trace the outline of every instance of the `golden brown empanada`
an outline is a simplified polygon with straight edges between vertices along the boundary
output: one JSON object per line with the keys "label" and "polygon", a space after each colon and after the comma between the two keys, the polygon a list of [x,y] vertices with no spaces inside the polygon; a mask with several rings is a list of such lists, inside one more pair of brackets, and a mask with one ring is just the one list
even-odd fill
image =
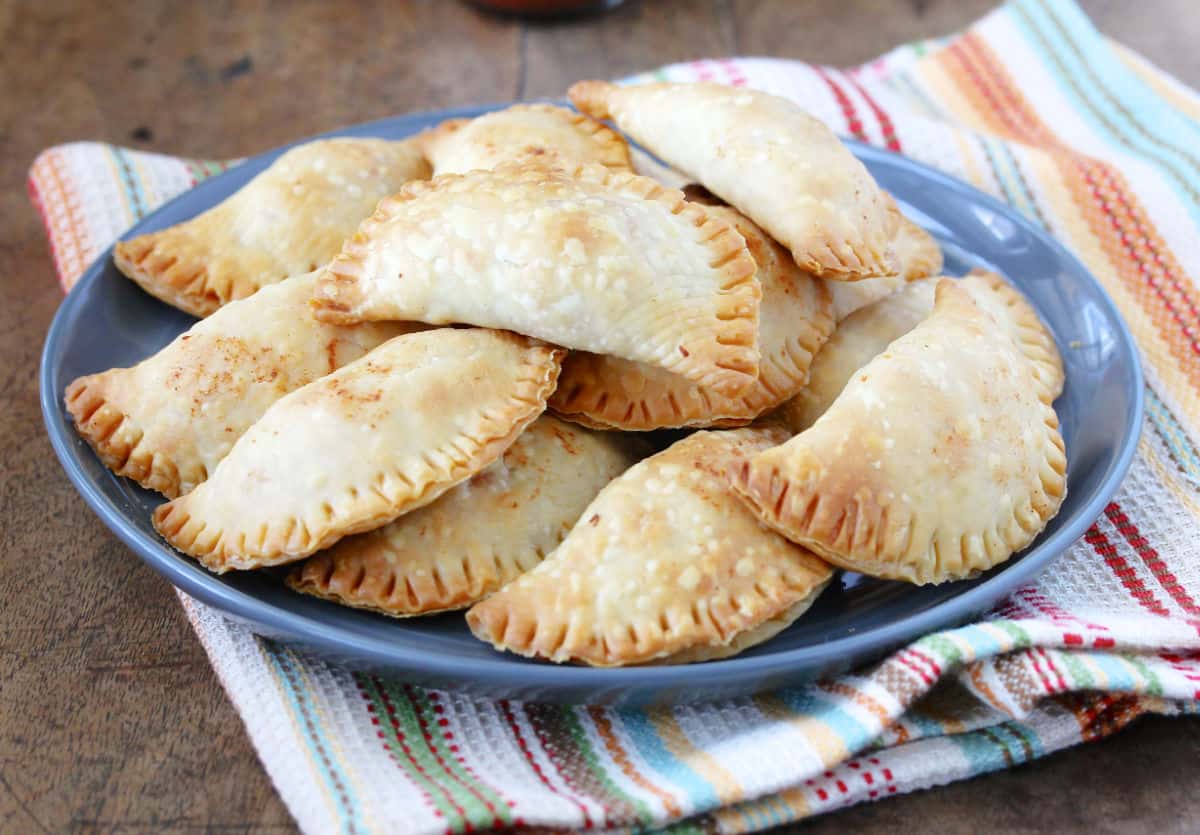
{"label": "golden brown empanada", "polygon": [[508,332],[444,328],[399,336],[376,348],[364,357],[278,400],[237,442],[208,479],[191,492],[157,508],[152,521],[170,543],[217,573],[292,562],[327,547],[344,536],[380,527],[405,512],[421,507],[493,462],[541,412],[557,378],[562,350]]}
{"label": "golden brown empanada", "polygon": [[383,202],[321,275],[313,302],[319,319],[340,323],[393,319],[445,323],[456,322],[513,330],[573,349],[613,355],[662,367],[730,397],[746,391],[758,376],[757,332],[760,289],[754,278],[755,264],[742,238],[729,223],[649,179],[587,165],[572,173],[505,165],[493,171],[477,171],[413,184]]}
{"label": "golden brown empanada", "polygon": [[758,91],[709,83],[659,83],[622,87],[603,81],[582,81],[569,88],[570,99],[581,110],[597,118],[610,118],[630,137],[670,165],[691,176],[759,224],[792,252],[799,266],[824,278],[850,280],[898,274],[899,266],[892,242],[901,216],[865,168],[825,125],[790,101]]}
{"label": "golden brown empanada", "polygon": [[316,322],[308,308],[316,277],[311,274],[269,287],[249,298],[233,302],[195,325],[156,354],[130,368],[118,368],[76,379],[66,388],[65,402],[79,432],[108,468],[172,499],[191,490],[206,478],[242,434],[279,398],[357,359],[395,335],[428,326],[398,323],[368,323],[348,327]]}
{"label": "golden brown empanada", "polygon": [[766,640],[800,615],[831,580],[832,569],[806,551],[763,527],[734,495],[727,481],[727,470],[734,462],[782,441],[788,434],[779,428],[750,428],[721,432],[697,432],[633,467],[602,490],[564,541],[543,563],[469,610],[467,618],[474,635],[500,649],[559,662],[574,661],[599,667],[720,658],[746,648],[751,640]]}
{"label": "golden brown empanada", "polygon": [[294,568],[287,584],[301,592],[393,616],[421,615],[469,606],[535,566],[562,541],[595,495],[647,451],[641,443],[614,433],[593,432],[544,415],[529,426],[496,462],[446,492],[434,502],[381,528],[344,539]]}
{"label": "golden brown empanada", "polygon": [[310,142],[289,150],[235,194],[213,208],[182,224],[115,244],[113,258],[118,269],[156,297],[197,317],[207,316],[225,303],[249,296],[262,287],[317,269],[337,253],[342,243],[373,210],[377,202],[411,180],[429,177],[429,167],[413,142],[358,138],[338,138]]}
{"label": "golden brown empanada", "polygon": [[902,287],[907,282],[938,275],[942,271],[943,259],[939,244],[925,230],[907,218],[902,218],[894,244],[901,274],[893,277],[875,278],[852,282],[832,281],[828,283],[832,297],[835,320],[840,322],[856,310],[889,295]]}
{"label": "golden brown empanada", "polygon": [[591,426],[629,430],[649,430],[668,427],[741,425],[794,396],[806,383],[813,356],[835,328],[827,283],[797,268],[789,253],[746,218],[728,207],[710,207],[709,213],[732,223],[744,239],[758,267],[756,276],[762,288],[759,341],[761,357],[758,380],[744,395],[726,398],[661,368],[599,354],[573,352],[565,359],[559,385],[550,401],[550,407],[571,420]]}
{"label": "golden brown empanada", "polygon": [[[933,308],[936,279],[916,280],[897,292],[855,312],[841,324],[813,361],[808,385],[778,411],[793,431],[799,432],[807,428],[828,408],[854,373],[881,352],[895,339],[909,331],[925,318]],[[1043,399],[1050,403],[1061,393],[1064,377],[1062,363],[1053,338],[1029,303],[1000,276],[976,269],[959,282],[980,308],[990,315],[1013,340],[1033,366],[1036,381]]]}
{"label": "golden brown empanada", "polygon": [[433,168],[434,175],[465,172],[477,169],[492,169],[506,162],[528,163],[572,169],[584,163],[596,163],[612,169],[630,171],[632,166],[628,145],[622,137],[602,123],[575,111],[546,104],[520,104],[471,119],[451,119],[415,138]]}
{"label": "golden brown empanada", "polygon": [[1007,333],[951,279],[937,284],[934,313],[856,373],[829,410],[808,429],[786,443],[748,458],[732,470],[736,488],[765,523],[835,564],[870,575],[922,584],[967,578],[1001,562],[1030,543],[1057,512],[1066,492],[1066,458],[1055,412],[1040,394],[1031,364]]}

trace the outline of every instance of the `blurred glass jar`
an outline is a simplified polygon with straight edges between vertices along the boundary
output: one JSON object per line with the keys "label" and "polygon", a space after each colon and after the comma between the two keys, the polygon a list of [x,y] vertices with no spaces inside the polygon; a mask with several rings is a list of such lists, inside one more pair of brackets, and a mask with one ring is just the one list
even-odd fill
{"label": "blurred glass jar", "polygon": [[599,13],[610,10],[621,4],[624,0],[467,0],[470,4],[487,11],[503,15],[523,17],[540,18],[564,17]]}

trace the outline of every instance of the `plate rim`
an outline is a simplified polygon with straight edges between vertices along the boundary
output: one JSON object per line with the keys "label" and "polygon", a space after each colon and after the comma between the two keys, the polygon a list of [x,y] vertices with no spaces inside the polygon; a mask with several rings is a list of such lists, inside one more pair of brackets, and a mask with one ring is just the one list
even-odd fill
{"label": "plate rim", "polygon": [[[1090,500],[1068,521],[1006,569],[955,596],[900,619],[828,641],[755,656],[740,656],[693,665],[608,668],[532,663],[522,656],[503,654],[465,659],[453,653],[439,654],[410,644],[404,635],[388,641],[281,609],[244,591],[224,584],[163,544],[143,535],[84,472],[55,382],[55,360],[71,327],[82,313],[82,294],[67,293],[56,312],[43,345],[39,373],[41,411],[52,447],[73,486],[100,520],[129,548],[180,591],[278,639],[290,639],[332,655],[455,682],[472,682],[509,688],[517,680],[524,689],[554,690],[645,691],[729,685],[729,679],[761,681],[793,671],[832,666],[846,656],[878,655],[922,635],[959,625],[1046,568],[1089,528],[1122,483],[1132,463],[1144,422],[1145,378],[1137,345],[1120,310],[1098,279],[1066,246],[1007,204],[972,185],[907,156],[841,136],[859,160],[897,158],[940,186],[967,193],[973,201],[1000,215],[1047,245],[1057,256],[1093,286],[1120,336],[1120,349],[1132,374],[1132,417],[1118,441],[1113,466]],[[140,232],[178,202],[195,198],[195,190],[232,176],[246,164],[263,164],[293,146],[317,139],[350,135],[370,135],[373,130],[478,114],[514,103],[507,102],[406,113],[338,128],[263,151],[163,203],[123,233],[118,241]],[[112,255],[111,244],[87,268],[75,286],[97,281]]]}

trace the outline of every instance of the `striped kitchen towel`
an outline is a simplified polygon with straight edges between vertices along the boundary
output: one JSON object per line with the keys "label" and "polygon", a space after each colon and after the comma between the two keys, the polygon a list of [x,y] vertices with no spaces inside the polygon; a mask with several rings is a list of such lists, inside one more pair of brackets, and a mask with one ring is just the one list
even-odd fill
{"label": "striped kitchen towel", "polygon": [[[1131,52],[1103,38],[1070,0],[1018,0],[1000,8],[957,37],[905,47],[849,71],[766,58],[702,61],[665,67],[644,78],[707,79],[765,89],[795,99],[839,131],[936,166],[1011,203],[1073,249],[1115,298],[1138,342],[1145,362],[1147,412],[1137,458],[1123,487],[1092,528],[1034,583],[1017,591],[983,622],[925,637],[869,669],[800,689],[717,704],[638,710],[485,701],[344,669],[259,637],[189,599],[182,602],[282,797],[305,832],[443,832],[500,827],[639,829],[671,825],[683,830],[749,831],[1010,766],[1112,733],[1143,713],[1195,713],[1200,701],[1200,289],[1200,97]],[[118,234],[147,210],[223,167],[82,142],[46,150],[33,165],[29,191],[43,214],[62,282],[67,289]]]}

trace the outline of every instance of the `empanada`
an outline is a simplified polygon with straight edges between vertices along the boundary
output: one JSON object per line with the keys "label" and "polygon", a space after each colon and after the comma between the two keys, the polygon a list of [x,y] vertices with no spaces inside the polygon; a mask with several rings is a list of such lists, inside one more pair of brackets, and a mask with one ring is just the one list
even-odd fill
{"label": "empanada", "polygon": [[1039,391],[1031,364],[1007,333],[952,279],[938,282],[934,312],[856,373],[829,409],[808,429],[782,445],[747,458],[732,470],[734,486],[765,523],[836,565],[871,575],[921,584],[968,578],[1001,562],[1033,541],[1058,510],[1066,491],[1066,455],[1055,412]]}
{"label": "empanada", "polygon": [[411,616],[467,607],[532,568],[560,543],[596,494],[647,451],[636,440],[613,433],[592,432],[545,415],[530,425],[497,461],[446,492],[434,502],[373,531],[346,538],[294,568],[287,583],[296,590],[341,603],[394,616]]}
{"label": "empanada", "polygon": [[599,493],[562,544],[538,566],[469,610],[467,620],[475,635],[500,649],[559,662],[573,661],[599,666],[696,661],[727,656],[774,635],[804,612],[832,577],[832,569],[805,550],[763,527],[732,493],[726,471],[736,461],[782,441],[788,434],[779,428],[757,428],[695,433],[630,469]]}
{"label": "empanada", "polygon": [[759,341],[761,357],[758,380],[746,393],[736,397],[723,397],[661,368],[598,354],[574,351],[565,359],[559,385],[550,401],[551,408],[574,421],[595,427],[646,430],[669,427],[742,425],[792,397],[805,385],[813,356],[835,328],[827,283],[797,268],[789,253],[743,216],[728,207],[710,207],[709,213],[732,223],[744,239],[757,265],[756,277],[762,288]]}
{"label": "empanada", "polygon": [[417,136],[416,140],[432,166],[434,175],[461,173],[477,169],[492,169],[505,162],[527,163],[573,169],[581,164],[596,163],[612,169],[630,171],[632,166],[628,145],[622,137],[602,123],[575,111],[546,104],[520,104],[471,119],[451,119]]}
{"label": "empanada", "polygon": [[206,478],[242,434],[279,398],[357,359],[395,335],[428,326],[397,323],[370,323],[342,327],[316,321],[308,308],[316,277],[311,273],[265,289],[249,298],[233,302],[195,325],[156,354],[130,368],[118,368],[76,379],[66,389],[65,402],[79,432],[108,468],[172,499],[191,490]]}
{"label": "empanada", "polygon": [[758,376],[757,334],[760,287],[754,278],[755,264],[742,238],[729,223],[647,178],[590,165],[569,172],[505,165],[494,170],[444,176],[413,184],[384,201],[321,275],[313,302],[319,318],[335,323],[395,319],[441,324],[454,322],[514,330],[569,348],[616,356],[662,367],[730,397],[746,391]]}
{"label": "empanada", "polygon": [[445,328],[403,335],[384,343],[359,360],[278,400],[237,442],[208,479],[191,492],[157,508],[152,521],[171,544],[217,573],[292,562],[327,547],[344,536],[380,527],[405,512],[419,508],[496,460],[543,408],[557,378],[562,350],[508,332]]}
{"label": "empanada", "polygon": [[[806,429],[828,408],[854,373],[881,352],[895,339],[911,330],[933,310],[936,279],[914,281],[895,293],[857,311],[843,321],[813,361],[808,385],[779,410],[781,416],[796,433]],[[1062,363],[1053,338],[1029,303],[999,275],[976,269],[960,282],[980,308],[987,312],[1014,341],[1032,365],[1041,396],[1051,403],[1061,392],[1064,380]]]}
{"label": "empanada", "polygon": [[828,282],[833,301],[834,317],[839,323],[856,310],[889,295],[902,287],[907,282],[938,275],[942,271],[943,261],[941,250],[936,240],[917,224],[906,218],[902,218],[894,244],[900,269],[899,276],[867,279],[853,282],[837,281]]}
{"label": "empanada", "polygon": [[572,86],[568,94],[575,105],[595,118],[612,118],[621,130],[663,161],[694,178],[756,222],[791,251],[800,266],[821,277],[848,280],[898,274],[899,266],[892,242],[901,216],[865,168],[825,125],[788,100],[753,90],[710,83],[660,83],[621,87],[602,81],[583,81]]}
{"label": "empanada", "polygon": [[358,138],[338,138],[310,142],[289,150],[235,194],[213,208],[182,224],[115,244],[113,258],[118,269],[156,297],[197,317],[207,316],[225,303],[249,296],[262,287],[319,268],[337,253],[342,243],[373,210],[377,202],[411,180],[428,177],[430,168],[413,142]]}

